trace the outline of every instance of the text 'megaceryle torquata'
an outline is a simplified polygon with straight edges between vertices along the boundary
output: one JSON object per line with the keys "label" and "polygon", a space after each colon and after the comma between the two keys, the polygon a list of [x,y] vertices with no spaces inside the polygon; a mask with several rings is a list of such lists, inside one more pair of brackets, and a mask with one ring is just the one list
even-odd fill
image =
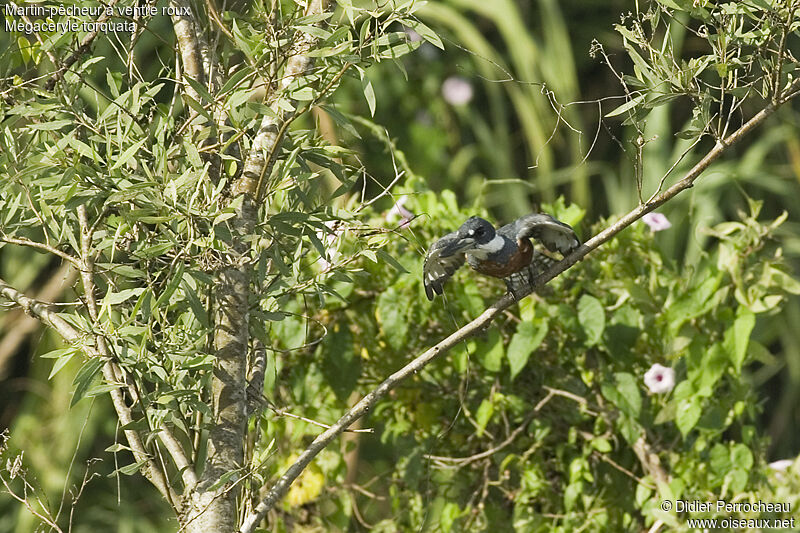
{"label": "text 'megaceryle torquata'", "polygon": [[427,252],[423,268],[423,278],[426,294],[429,300],[433,300],[435,294],[442,294],[444,284],[465,261],[476,271],[485,275],[504,279],[509,290],[515,298],[521,283],[530,284],[536,274],[555,260],[535,250],[529,239],[533,238],[544,245],[547,250],[565,255],[579,246],[580,242],[571,227],[546,214],[529,214],[521,217],[515,221],[496,230],[488,221],[476,216],[471,217],[456,231],[446,235],[434,243]]}

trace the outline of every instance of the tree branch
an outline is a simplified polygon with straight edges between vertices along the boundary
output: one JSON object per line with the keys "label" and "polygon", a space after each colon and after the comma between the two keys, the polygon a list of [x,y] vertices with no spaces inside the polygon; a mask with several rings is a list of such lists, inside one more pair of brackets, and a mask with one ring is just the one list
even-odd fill
{"label": "tree branch", "polygon": [[[11,320],[4,327],[7,331],[0,341],[0,380],[5,380],[8,376],[10,361],[25,340],[41,326],[41,321],[19,312],[19,316],[10,315]],[[63,263],[57,272],[52,275],[34,297],[38,300],[48,302],[55,300],[68,288],[72,286],[77,276],[77,270],[67,263]]]}
{"label": "tree branch", "polygon": [[8,237],[4,235],[0,235],[0,242],[29,247],[47,252],[57,256],[69,262],[79,270],[81,267],[80,261],[76,258],[54,247],[47,244],[38,242],[25,238],[16,238]]}
{"label": "tree branch", "polygon": [[[516,302],[512,294],[506,294],[475,319],[420,355],[410,363],[390,376],[349,410],[329,429],[320,434],[276,482],[251,514],[247,516],[240,529],[240,533],[252,533],[258,524],[285,494],[294,480],[298,477],[316,455],[329,445],[333,440],[356,420],[365,414],[383,397],[405,379],[419,371],[434,359],[445,354],[455,346],[482,330],[501,312]],[[691,186],[707,167],[722,155],[726,149],[737,142],[763,122],[782,104],[795,97],[800,87],[800,78],[784,90],[783,97],[768,105],[733,133],[718,143],[679,181],[649,202],[641,204],[612,225],[596,235],[561,261],[553,265],[534,280],[533,288],[539,288],[570,267],[647,213],[655,209]]]}
{"label": "tree branch", "polygon": [[[235,194],[245,192],[257,198],[261,191],[264,178],[268,177],[274,164],[275,158],[272,154],[276,153],[276,148],[282,137],[286,123],[290,121],[294,113],[289,113],[277,104],[276,97],[271,106],[274,115],[264,115],[259,130],[254,139],[247,159],[244,165],[242,175],[233,188]],[[273,96],[283,91],[294,81],[304,74],[311,64],[312,59],[306,56],[318,39],[309,34],[297,31],[283,75]],[[324,6],[323,0],[309,0],[304,15],[309,16],[322,14]]]}
{"label": "tree branch", "polygon": [[[29,297],[7,284],[4,280],[0,279],[0,295],[17,304],[27,313],[39,319],[47,325],[53,328],[67,342],[71,344],[80,344],[83,350],[91,357],[101,357],[94,347],[83,343],[85,336],[79,332],[44,303]],[[167,501],[177,502],[177,495],[171,488],[165,476],[153,459],[148,455],[138,434],[132,430],[126,430],[125,434],[137,462],[144,462],[143,469],[143,474],[159,491]],[[123,425],[133,422],[132,415],[130,409],[126,404],[119,388],[111,390],[112,401],[120,421]],[[103,370],[104,377],[110,384],[115,382],[113,370],[110,360],[104,365]]]}
{"label": "tree branch", "polygon": [[[170,0],[170,6],[174,11],[172,18],[173,28],[175,33],[184,74],[203,85],[207,84],[207,77],[200,43],[196,29],[195,15],[191,10],[191,6],[187,0]],[[195,89],[189,84],[185,84],[184,89],[195,102],[202,103],[202,99]],[[188,9],[190,14],[185,14]]]}

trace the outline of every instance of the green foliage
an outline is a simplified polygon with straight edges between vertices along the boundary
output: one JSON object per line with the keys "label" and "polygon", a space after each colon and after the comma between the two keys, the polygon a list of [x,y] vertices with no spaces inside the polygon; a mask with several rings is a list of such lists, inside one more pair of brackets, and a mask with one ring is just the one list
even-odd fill
{"label": "green foliage", "polygon": [[[760,410],[747,376],[765,348],[750,334],[764,318],[780,310],[782,299],[795,285],[790,276],[760,274],[765,271],[786,273],[780,250],[769,240],[781,221],[760,222],[757,202],[740,222],[720,224],[707,231],[720,237],[699,264],[679,269],[663,255],[658,237],[639,222],[535,297],[527,299],[484,334],[428,367],[379,405],[366,421],[380,436],[360,439],[362,450],[370,448],[370,466],[363,465],[359,475],[371,492],[390,499],[394,520],[380,523],[404,530],[471,531],[489,529],[523,531],[572,530],[588,523],[602,530],[642,530],[665,516],[657,507],[661,499],[708,500],[713,494],[721,498],[764,499],[772,490],[765,476],[765,440],[752,432]],[[332,355],[346,359],[357,353],[362,374],[354,390],[364,390],[482,309],[489,300],[503,292],[502,284],[462,271],[447,284],[444,299],[428,304],[419,277],[398,272],[386,264],[362,259],[355,264],[369,272],[358,289],[379,296],[328,308],[319,322],[329,331],[351,331],[351,347],[338,346],[339,333],[330,336],[298,362],[306,368],[305,379],[323,371],[312,363]],[[431,240],[467,214],[455,209],[446,190],[438,202],[430,192],[410,190],[406,207],[418,214],[432,207],[436,215],[403,231],[387,248],[408,271],[420,272],[422,258],[413,242]],[[670,394],[649,394],[642,375],[656,361],[676,370],[678,385]],[[367,496],[352,493],[367,522],[376,523],[386,511]],[[273,391],[281,403],[303,407],[302,389]],[[738,298],[732,271],[748,277],[754,300]],[[342,399],[338,385],[319,377],[315,395]],[[335,491],[342,467],[335,463],[327,473],[328,486]],[[375,464],[388,464],[387,477],[371,482]],[[317,511],[325,515],[326,502],[334,493],[317,501]],[[269,434],[276,438],[285,430],[277,423]],[[667,515],[679,530],[686,522]],[[647,449],[644,460],[631,450]],[[728,248],[748,251],[731,255]]]}

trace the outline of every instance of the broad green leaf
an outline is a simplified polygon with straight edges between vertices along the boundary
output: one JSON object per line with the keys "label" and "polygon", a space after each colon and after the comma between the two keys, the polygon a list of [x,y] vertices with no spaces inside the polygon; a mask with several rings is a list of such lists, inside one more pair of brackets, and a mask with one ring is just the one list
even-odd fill
{"label": "broad green leaf", "polygon": [[608,453],[612,451],[612,447],[609,441],[606,438],[598,437],[592,440],[591,444],[593,448],[602,453]]}
{"label": "broad green leaf", "polygon": [[304,469],[302,473],[292,485],[287,493],[286,500],[290,507],[299,507],[308,503],[316,499],[321,493],[325,485],[325,476],[321,471],[313,466]]}
{"label": "broad green leaf", "polygon": [[726,473],[731,467],[731,453],[727,446],[718,442],[709,452],[710,459],[709,463],[712,471],[721,475]]}
{"label": "broad green leaf", "polygon": [[467,342],[468,352],[471,356],[478,360],[483,368],[491,372],[499,372],[502,367],[502,362],[505,352],[500,335],[496,330],[490,330],[485,339],[472,339]]}
{"label": "broad green leaf", "polygon": [[401,295],[393,286],[379,295],[377,308],[376,312],[377,318],[390,345],[397,350],[402,349],[405,345],[409,325],[406,315],[405,310],[407,306],[403,300]]}
{"label": "broad green leaf", "polygon": [[723,346],[738,375],[741,370],[741,367],[746,357],[750,336],[755,324],[755,314],[744,306],[738,308],[737,312],[737,316],[734,322],[725,333]]}
{"label": "broad green leaf", "polygon": [[667,309],[665,315],[669,324],[672,334],[677,334],[681,327],[686,321],[696,317],[703,313],[706,308],[710,305],[709,301],[719,286],[723,275],[720,273],[713,274],[709,272],[707,277],[703,282],[686,292]]}
{"label": "broad green leaf", "polygon": [[460,514],[460,509],[458,505],[452,502],[447,502],[442,510],[440,520],[440,525],[444,533],[450,533],[453,529],[453,527]]}
{"label": "broad green leaf", "polygon": [[622,411],[630,416],[635,418],[639,415],[641,408],[641,397],[638,383],[635,377],[629,373],[614,373],[615,384],[607,383],[603,383],[601,390],[604,397],[613,403]]}
{"label": "broad green leaf", "polygon": [[519,325],[506,350],[506,355],[509,361],[511,377],[512,381],[525,366],[531,354],[538,348],[548,331],[548,324],[546,320],[539,320],[534,323],[530,322],[524,322]]}
{"label": "broad green leaf", "polygon": [[676,424],[681,433],[684,437],[695,427],[702,413],[699,396],[694,398],[679,401],[675,413]]}
{"label": "broad green leaf", "polygon": [[578,319],[587,337],[587,345],[592,346],[598,343],[605,328],[605,313],[602,305],[599,300],[590,295],[586,294],[581,297],[578,303]]}
{"label": "broad green leaf", "polygon": [[695,394],[703,396],[710,396],[714,389],[714,386],[728,368],[729,360],[723,348],[720,343],[715,343],[709,347],[702,343],[693,343],[690,348],[690,355],[687,359],[687,366],[690,361],[698,360],[700,364],[694,365],[689,369],[688,376],[692,381],[696,390]]}
{"label": "broad green leaf", "polygon": [[353,336],[349,329],[343,328],[328,334],[321,346],[322,374],[340,401],[346,401],[357,385],[361,372],[361,360],[354,350],[354,341]]}
{"label": "broad green leaf", "polygon": [[478,436],[482,436],[486,427],[494,412],[494,403],[488,398],[482,401],[475,415],[478,426]]}
{"label": "broad green leaf", "polygon": [[754,460],[752,451],[743,443],[735,443],[731,451],[731,462],[739,468],[744,470],[748,470],[753,466]]}

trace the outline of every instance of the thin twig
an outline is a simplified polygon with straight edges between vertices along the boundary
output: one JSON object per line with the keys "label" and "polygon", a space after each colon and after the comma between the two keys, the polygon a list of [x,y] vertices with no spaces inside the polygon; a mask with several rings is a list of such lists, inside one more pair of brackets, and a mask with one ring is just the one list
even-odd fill
{"label": "thin twig", "polygon": [[[86,53],[94,40],[101,32],[101,24],[110,18],[105,12],[101,15],[93,26],[94,29],[85,35],[80,44],[64,62],[60,68],[54,73],[47,82],[44,87],[46,91],[50,91],[54,88],[56,83],[62,79],[65,73],[80,57]],[[111,0],[107,6],[113,9],[118,0]]]}
{"label": "thin twig", "polygon": [[[332,426],[308,418],[288,412],[284,409],[277,409],[271,406],[270,407],[274,414],[278,416],[292,418],[326,429],[330,429]],[[362,429],[345,429],[344,432],[355,433],[374,433],[374,428],[366,428]]]}
{"label": "thin twig", "polygon": [[656,490],[658,488],[653,485],[644,481],[644,480],[635,475],[634,473],[620,465],[612,459],[605,454],[600,453],[594,450],[593,455],[602,460],[632,479],[638,483],[652,490]]}

